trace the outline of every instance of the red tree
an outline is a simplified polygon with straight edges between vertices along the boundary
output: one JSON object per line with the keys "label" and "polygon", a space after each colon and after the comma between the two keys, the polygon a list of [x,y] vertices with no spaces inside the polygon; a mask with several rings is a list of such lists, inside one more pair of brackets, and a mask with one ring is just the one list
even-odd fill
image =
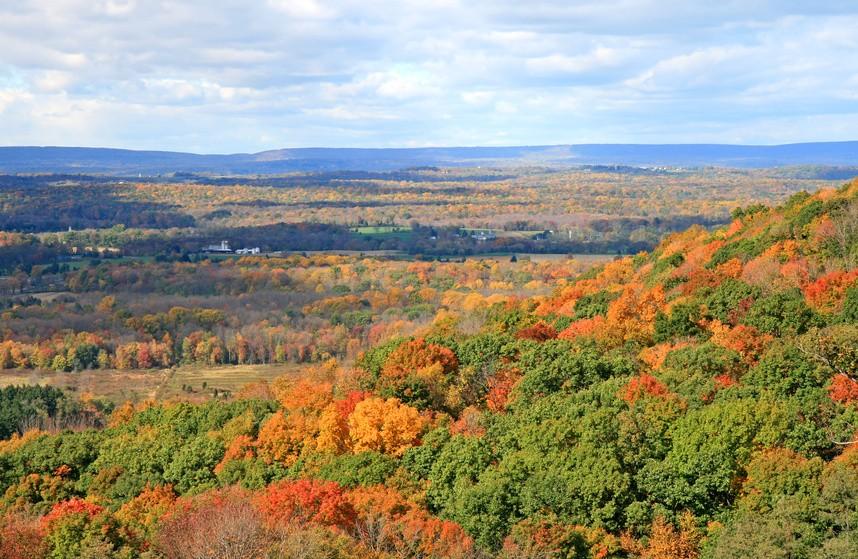
{"label": "red tree", "polygon": [[516,333],[516,337],[520,339],[527,339],[539,342],[548,341],[546,340],[557,338],[558,334],[556,330],[550,325],[541,321],[528,327],[523,328]]}
{"label": "red tree", "polygon": [[646,396],[653,396],[658,397],[665,396],[669,394],[668,388],[663,383],[653,376],[645,373],[631,378],[622,393],[622,399],[632,406],[640,398]]}
{"label": "red tree", "polygon": [[258,500],[258,505],[267,523],[273,527],[283,527],[291,523],[303,524],[314,523],[346,530],[354,526],[356,515],[354,508],[339,485],[333,482],[326,482],[315,480],[285,480],[270,485]]}

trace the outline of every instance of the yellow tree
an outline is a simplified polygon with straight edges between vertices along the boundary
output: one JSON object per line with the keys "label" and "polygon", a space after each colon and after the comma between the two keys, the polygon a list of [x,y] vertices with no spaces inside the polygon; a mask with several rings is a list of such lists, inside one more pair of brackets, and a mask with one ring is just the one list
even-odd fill
{"label": "yellow tree", "polygon": [[319,434],[316,440],[316,447],[320,450],[340,454],[348,450],[351,445],[347,418],[343,417],[336,404],[330,403],[322,413],[319,422]]}
{"label": "yellow tree", "polygon": [[685,512],[680,519],[680,525],[678,530],[671,524],[660,517],[653,522],[649,543],[641,555],[642,559],[697,559],[699,555],[699,549],[701,538],[700,534],[695,525],[694,519],[690,512]]}
{"label": "yellow tree", "polygon": [[663,288],[658,286],[650,290],[644,290],[641,286],[629,285],[622,293],[619,298],[611,303],[608,309],[604,334],[605,338],[613,343],[620,345],[627,341],[635,341],[648,342],[652,336],[656,314],[664,308],[666,300]]}
{"label": "yellow tree", "polygon": [[287,416],[282,412],[278,411],[271,416],[260,428],[256,443],[258,456],[267,463],[280,462],[289,465],[294,463],[302,451],[305,444],[315,436],[315,426],[307,425],[307,418],[299,414]]}
{"label": "yellow tree", "polygon": [[397,398],[384,399],[372,397],[358,403],[348,419],[349,431],[354,452],[375,451],[400,456],[411,446],[417,443],[425,425],[425,421],[416,409],[401,403]]}

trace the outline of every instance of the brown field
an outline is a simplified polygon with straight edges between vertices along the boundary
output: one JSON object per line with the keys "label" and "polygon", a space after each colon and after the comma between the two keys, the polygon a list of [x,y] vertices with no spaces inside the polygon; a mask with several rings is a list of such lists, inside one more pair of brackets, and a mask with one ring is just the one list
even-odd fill
{"label": "brown field", "polygon": [[270,381],[281,375],[301,371],[307,365],[285,364],[270,365],[248,365],[207,367],[187,366],[170,369],[143,371],[95,370],[68,373],[50,371],[0,370],[0,387],[15,385],[45,385],[54,386],[78,395],[85,394],[119,403],[129,400],[135,402],[151,399],[162,400],[187,400],[200,401],[212,398],[216,389],[220,395],[236,393],[245,384],[261,380]]}
{"label": "brown field", "polygon": [[48,371],[32,371],[13,369],[0,371],[0,387],[22,384],[54,386],[79,395],[90,394],[97,398],[103,398],[116,403],[128,400],[141,401],[155,397],[158,388],[165,382],[166,376],[165,371],[138,371],[96,370],[71,373]]}
{"label": "brown field", "polygon": [[[182,399],[186,398],[195,399],[208,399],[214,396],[214,390],[221,394],[225,391],[231,394],[235,394],[246,384],[262,380],[269,381],[285,374],[295,374],[308,366],[301,364],[272,364],[270,365],[243,365],[208,367],[199,367],[195,366],[181,367],[165,371],[166,376],[154,397],[160,400]],[[192,391],[182,391],[182,385],[188,387]]]}

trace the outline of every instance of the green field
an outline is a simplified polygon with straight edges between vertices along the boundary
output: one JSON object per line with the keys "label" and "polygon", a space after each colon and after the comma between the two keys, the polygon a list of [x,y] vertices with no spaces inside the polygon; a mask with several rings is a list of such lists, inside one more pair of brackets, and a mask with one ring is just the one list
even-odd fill
{"label": "green field", "polygon": [[411,228],[406,226],[361,226],[357,227],[353,227],[351,230],[356,233],[363,235],[381,235],[409,233],[411,232]]}
{"label": "green field", "polygon": [[152,256],[123,256],[119,257],[102,258],[94,257],[83,257],[79,259],[70,260],[62,262],[72,270],[76,270],[93,265],[106,264],[122,264],[132,262],[151,263],[156,259]]}

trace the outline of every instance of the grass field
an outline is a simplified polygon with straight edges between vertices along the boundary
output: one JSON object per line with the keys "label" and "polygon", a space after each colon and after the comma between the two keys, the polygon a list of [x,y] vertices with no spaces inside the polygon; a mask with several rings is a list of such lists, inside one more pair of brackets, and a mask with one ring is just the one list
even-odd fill
{"label": "grass field", "polygon": [[360,226],[352,228],[353,232],[364,235],[392,234],[393,233],[406,233],[411,231],[411,228],[406,226]]}
{"label": "grass field", "polygon": [[[181,367],[166,371],[166,377],[155,395],[156,399],[173,399],[191,395],[196,396],[213,396],[216,389],[221,394],[225,391],[233,394],[237,392],[247,383],[263,380],[270,381],[285,374],[297,373],[303,369],[306,365],[284,364],[273,364],[271,365],[246,365],[207,367]],[[191,390],[183,390],[183,386]]]}
{"label": "grass field", "polygon": [[92,257],[84,257],[62,262],[67,265],[69,269],[76,270],[87,267],[102,264],[123,264],[131,262],[138,262],[147,263],[152,262],[156,259],[152,256],[123,256],[119,257],[100,258]]}
{"label": "grass field", "polygon": [[0,374],[0,387],[12,385],[47,385],[67,390],[77,395],[86,394],[118,403],[128,400],[141,401],[155,397],[160,386],[164,384],[167,377],[164,371],[134,371],[100,370],[69,373],[48,371],[44,372],[20,370],[2,370]]}
{"label": "grass field", "polygon": [[198,401],[213,398],[216,389],[221,396],[226,392],[233,395],[246,384],[261,380],[270,381],[281,375],[300,372],[307,365],[278,364],[274,365],[250,365],[210,367],[190,366],[162,370],[140,371],[98,370],[65,373],[49,371],[43,372],[24,370],[0,370],[0,387],[15,385],[48,385],[63,389],[78,395],[87,394],[108,400],[117,404],[129,400],[137,402],[148,399],[165,400],[184,399]]}

